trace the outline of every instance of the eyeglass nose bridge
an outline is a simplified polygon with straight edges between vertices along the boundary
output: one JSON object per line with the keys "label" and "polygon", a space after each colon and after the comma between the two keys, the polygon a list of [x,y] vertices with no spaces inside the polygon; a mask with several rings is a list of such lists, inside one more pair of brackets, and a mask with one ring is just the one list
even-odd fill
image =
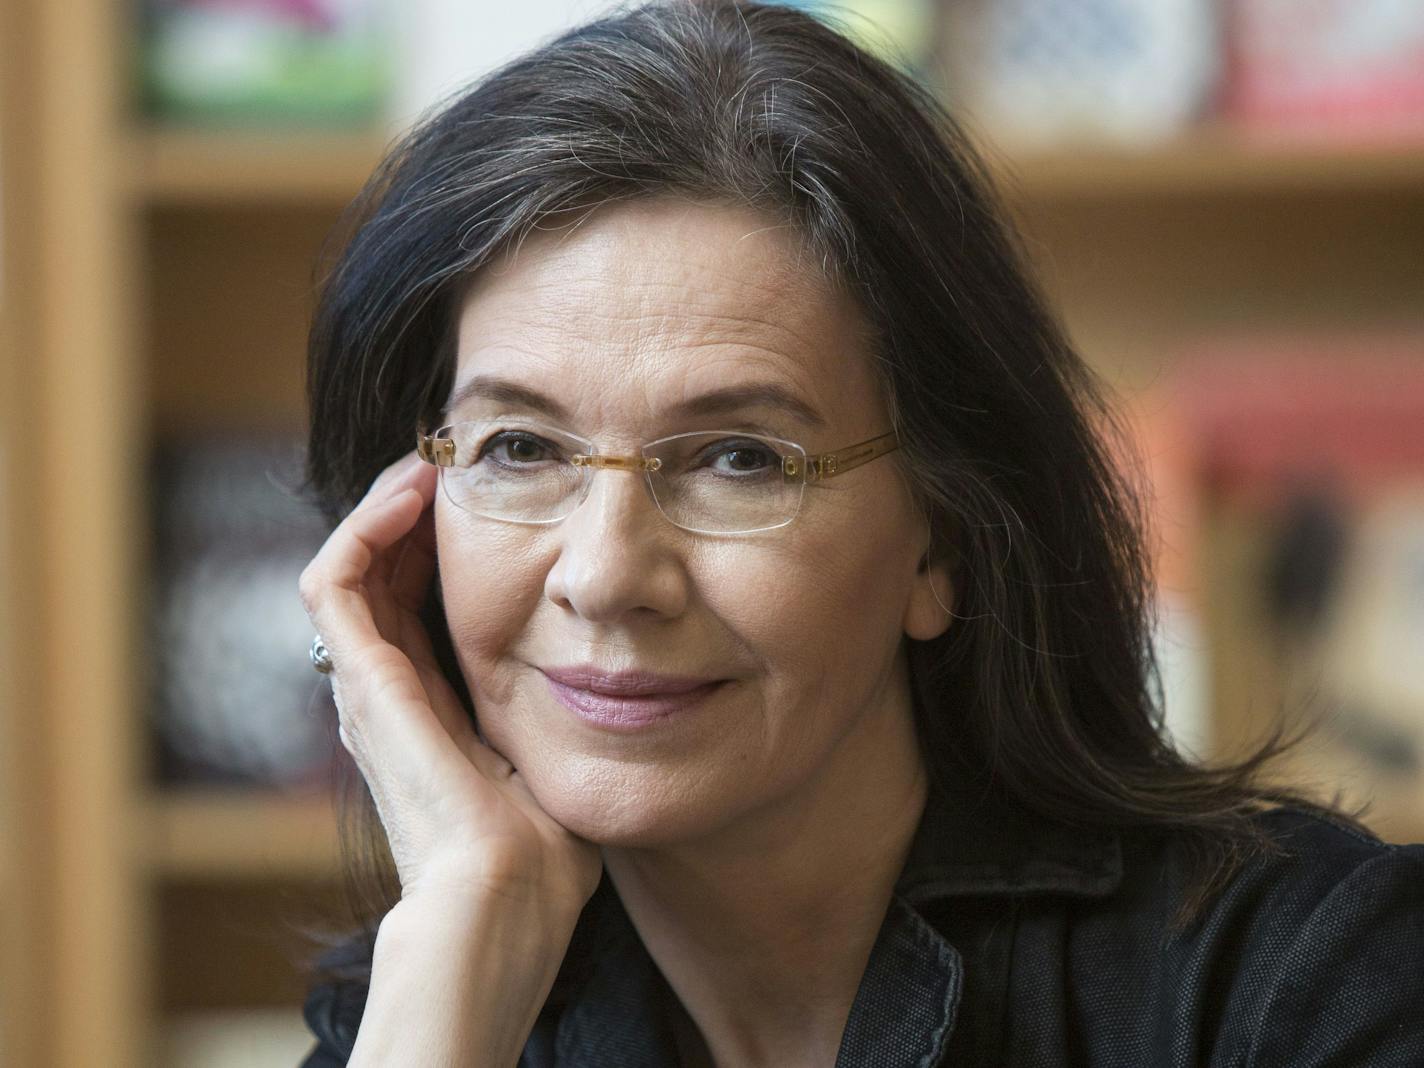
{"label": "eyeglass nose bridge", "polygon": [[662,459],[658,457],[627,456],[594,454],[575,454],[570,457],[570,462],[576,467],[613,469],[640,472],[656,472],[662,468]]}
{"label": "eyeglass nose bridge", "polygon": [[644,488],[658,513],[670,521],[652,485],[651,473],[659,471],[664,464],[660,457],[652,457],[590,453],[574,453],[569,458],[569,463],[583,474],[580,491],[570,504],[568,510],[560,519],[564,519],[585,500],[592,487],[592,475],[599,469],[627,471],[636,474],[644,474]]}

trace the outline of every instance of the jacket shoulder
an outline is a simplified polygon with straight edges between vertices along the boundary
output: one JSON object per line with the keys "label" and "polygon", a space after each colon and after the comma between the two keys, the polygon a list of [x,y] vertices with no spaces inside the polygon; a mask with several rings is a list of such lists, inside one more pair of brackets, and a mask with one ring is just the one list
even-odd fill
{"label": "jacket shoulder", "polygon": [[1299,852],[1308,852],[1317,856],[1333,856],[1345,861],[1362,861],[1384,854],[1416,855],[1424,844],[1405,844],[1385,842],[1369,831],[1359,829],[1325,811],[1317,811],[1290,805],[1283,805],[1258,814],[1255,819],[1276,841]]}
{"label": "jacket shoulder", "polygon": [[[1260,926],[1260,932],[1292,930],[1333,897],[1354,885],[1407,889],[1424,874],[1424,844],[1390,843],[1327,814],[1293,806],[1283,806],[1255,815],[1254,820],[1274,848],[1252,855],[1208,903],[1186,937],[1208,937],[1227,925],[1239,936],[1246,928]],[[1129,851],[1128,882],[1151,887],[1161,899],[1181,893],[1187,885],[1192,858],[1181,836],[1169,836]],[[1387,901],[1371,898],[1366,904],[1383,906]]]}
{"label": "jacket shoulder", "polygon": [[[1302,906],[1329,893],[1338,883],[1363,865],[1377,864],[1378,870],[1411,869],[1424,859],[1424,844],[1389,843],[1325,812],[1285,804],[1256,814],[1252,820],[1272,847],[1252,854],[1234,873],[1202,913],[1259,906],[1269,898],[1286,897]],[[1124,839],[1124,888],[1130,896],[1149,888],[1160,896],[1182,892],[1191,881],[1195,856],[1186,835],[1171,831],[1157,831]]]}
{"label": "jacket shoulder", "polygon": [[1424,844],[1390,843],[1326,814],[1286,805],[1258,815],[1255,820],[1278,850],[1261,855],[1247,862],[1224,892],[1226,909],[1267,905],[1284,911],[1271,917],[1283,923],[1302,919],[1347,886],[1356,884],[1388,886],[1417,879],[1424,864]]}
{"label": "jacket shoulder", "polygon": [[1268,928],[1274,948],[1249,1028],[1247,1066],[1342,1064],[1424,1064],[1424,910],[1424,844],[1389,844],[1321,815],[1292,810],[1269,813],[1267,824],[1292,855],[1286,860],[1264,865],[1260,876],[1270,887],[1269,910],[1283,913]]}
{"label": "jacket shoulder", "polygon": [[[1188,927],[1161,945],[1167,1001],[1192,1008],[1192,1043],[1215,1051],[1209,1062],[1263,1068],[1333,1064],[1424,1064],[1424,899],[1424,844],[1390,844],[1325,814],[1285,805],[1255,817],[1278,850],[1256,856],[1244,864]],[[1139,888],[1155,885],[1158,904],[1171,905],[1186,869],[1183,849],[1168,842],[1156,856],[1156,876],[1139,863],[1133,880]],[[1151,859],[1151,852],[1138,854],[1139,862]]]}

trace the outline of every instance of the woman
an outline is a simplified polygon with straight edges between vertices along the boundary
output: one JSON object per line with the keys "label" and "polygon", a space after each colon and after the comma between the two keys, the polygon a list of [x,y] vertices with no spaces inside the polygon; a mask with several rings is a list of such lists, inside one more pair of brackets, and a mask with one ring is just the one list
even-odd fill
{"label": "woman", "polygon": [[358,931],[326,954],[305,1010],[318,1042],[306,1065],[1270,1065],[1419,1063],[1424,1057],[1424,847],[1385,846],[1347,818],[1250,782],[1279,739],[1239,767],[1206,770],[1181,758],[1161,735],[1140,498],[1109,457],[1112,410],[1031,283],[984,170],[953,121],[914,83],[796,10],[742,2],[672,2],[626,10],[568,33],[483,79],[399,143],[358,200],[350,238],[324,287],[311,338],[311,484],[338,527],[301,578],[317,669],[330,672],[375,857],[354,869]]}

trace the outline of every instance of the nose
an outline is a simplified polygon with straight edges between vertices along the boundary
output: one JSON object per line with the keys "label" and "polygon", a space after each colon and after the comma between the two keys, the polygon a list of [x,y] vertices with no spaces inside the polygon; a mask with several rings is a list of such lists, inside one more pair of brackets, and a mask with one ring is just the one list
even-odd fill
{"label": "nose", "polygon": [[657,509],[643,473],[616,469],[592,469],[587,475],[590,482],[584,499],[557,526],[558,556],[546,577],[545,596],[592,622],[615,622],[638,608],[669,617],[680,613],[687,601],[687,577],[678,554],[679,531]]}

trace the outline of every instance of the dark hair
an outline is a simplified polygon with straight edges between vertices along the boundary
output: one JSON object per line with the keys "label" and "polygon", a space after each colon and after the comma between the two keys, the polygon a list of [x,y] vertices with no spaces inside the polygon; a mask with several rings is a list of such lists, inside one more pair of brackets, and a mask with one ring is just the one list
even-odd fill
{"label": "dark hair", "polygon": [[[1242,763],[1207,768],[1181,756],[1163,734],[1161,683],[1150,639],[1155,618],[1145,490],[1123,420],[1036,287],[988,171],[956,121],[924,85],[794,8],[750,2],[675,0],[625,8],[563,34],[484,77],[427,116],[392,148],[348,212],[344,247],[324,284],[309,340],[310,487],[332,521],[357,504],[380,469],[411,449],[417,423],[436,415],[453,379],[455,310],[470,274],[538,226],[614,201],[667,194],[753,207],[792,225],[828,279],[856,296],[872,328],[876,366],[904,445],[898,456],[934,530],[934,553],[954,565],[957,620],[935,641],[908,643],[918,731],[934,782],[963,781],[968,768],[984,768],[983,788],[1045,820],[1125,830],[1171,830],[1188,836],[1196,872],[1178,920],[1184,924],[1254,853],[1274,848],[1251,817],[1272,802],[1310,803],[1254,784],[1260,766],[1288,746],[1279,730]],[[348,767],[348,820],[342,821],[354,921],[366,945],[399,891],[369,793]],[[451,683],[469,704],[435,591],[425,617]]]}

